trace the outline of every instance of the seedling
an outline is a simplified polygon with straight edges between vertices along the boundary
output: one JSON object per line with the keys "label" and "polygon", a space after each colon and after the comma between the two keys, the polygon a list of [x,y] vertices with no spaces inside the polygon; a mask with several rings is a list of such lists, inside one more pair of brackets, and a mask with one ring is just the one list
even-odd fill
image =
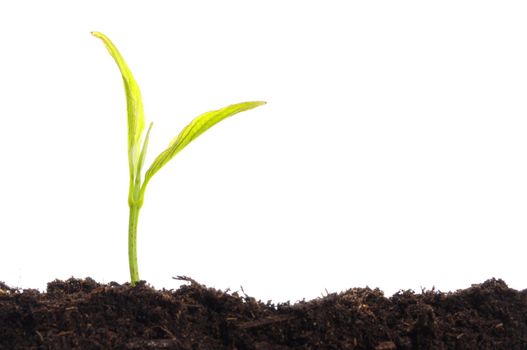
{"label": "seedling", "polygon": [[91,32],[94,36],[102,40],[120,70],[123,80],[127,103],[128,145],[128,154],[130,178],[128,201],[130,210],[129,221],[128,249],[131,284],[135,285],[139,280],[137,256],[137,229],[140,210],[143,204],[145,190],[152,177],[179,152],[195,139],[211,127],[221,121],[236,114],[266,104],[262,101],[246,102],[235,104],[216,110],[203,113],[197,117],[189,124],[170,142],[168,147],[156,157],[149,168],[145,173],[143,180],[142,171],[148,144],[149,136],[153,123],[150,124],[144,136],[145,123],[142,99],[139,87],[123,57],[108,37],[98,32]]}

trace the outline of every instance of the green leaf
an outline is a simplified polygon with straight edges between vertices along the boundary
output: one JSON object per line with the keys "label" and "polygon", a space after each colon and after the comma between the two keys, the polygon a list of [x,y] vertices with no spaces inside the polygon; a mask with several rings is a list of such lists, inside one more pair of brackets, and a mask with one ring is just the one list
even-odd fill
{"label": "green leaf", "polygon": [[258,107],[266,103],[262,101],[256,101],[254,102],[246,102],[235,104],[216,110],[204,113],[197,117],[181,131],[179,135],[171,141],[167,149],[158,155],[146,173],[143,187],[145,187],[148,182],[154,174],[158,171],[180,151],[200,135],[214,125],[223,120],[238,113]]}
{"label": "green leaf", "polygon": [[131,178],[137,173],[137,169],[139,165],[141,149],[140,148],[142,133],[145,125],[142,99],[139,87],[132,74],[128,66],[118,50],[108,37],[99,32],[92,32],[92,35],[102,40],[110,54],[114,59],[119,68],[123,79],[127,102],[128,124],[128,148],[130,171]]}

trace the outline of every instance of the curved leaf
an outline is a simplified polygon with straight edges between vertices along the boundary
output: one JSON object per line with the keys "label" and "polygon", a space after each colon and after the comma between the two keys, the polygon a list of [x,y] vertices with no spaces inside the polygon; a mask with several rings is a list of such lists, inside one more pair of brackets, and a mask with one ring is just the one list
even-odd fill
{"label": "curved leaf", "polygon": [[118,50],[108,37],[99,32],[92,32],[92,35],[102,40],[110,54],[114,59],[119,68],[123,79],[127,103],[128,125],[128,147],[130,171],[131,177],[137,176],[137,171],[140,159],[141,136],[145,125],[142,99],[139,87],[132,74],[127,64]]}
{"label": "curved leaf", "polygon": [[158,171],[181,150],[204,132],[214,125],[223,120],[238,113],[261,106],[267,102],[256,101],[254,102],[246,102],[235,104],[216,110],[204,113],[197,117],[181,131],[179,135],[171,141],[167,149],[158,155],[146,173],[143,188],[147,184],[151,177]]}

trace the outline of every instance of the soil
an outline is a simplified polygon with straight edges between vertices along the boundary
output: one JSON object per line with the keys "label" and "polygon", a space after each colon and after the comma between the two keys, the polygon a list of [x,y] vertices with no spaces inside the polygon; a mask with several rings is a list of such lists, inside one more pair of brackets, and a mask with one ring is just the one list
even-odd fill
{"label": "soil", "polygon": [[255,350],[318,349],[371,349],[375,350],[416,349],[501,349],[514,350],[527,349],[527,290],[519,291],[510,288],[501,280],[492,279],[464,290],[448,293],[431,290],[420,292],[402,291],[387,299],[379,289],[357,288],[309,301],[275,304],[261,302],[245,294],[208,288],[187,277],[178,278],[189,282],[176,290],[156,290],[142,282],[133,287],[116,283],[100,284],[89,278],[49,282],[46,291],[13,289],[0,282],[0,349],[205,349],[218,350],[251,349]]}

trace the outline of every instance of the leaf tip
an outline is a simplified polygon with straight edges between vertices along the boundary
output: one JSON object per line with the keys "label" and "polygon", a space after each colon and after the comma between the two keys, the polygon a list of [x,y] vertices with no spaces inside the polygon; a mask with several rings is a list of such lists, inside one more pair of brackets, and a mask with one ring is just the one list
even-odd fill
{"label": "leaf tip", "polygon": [[96,31],[91,31],[90,33],[95,37],[102,40],[102,41],[106,43],[111,42],[109,38],[104,34],[100,32]]}

